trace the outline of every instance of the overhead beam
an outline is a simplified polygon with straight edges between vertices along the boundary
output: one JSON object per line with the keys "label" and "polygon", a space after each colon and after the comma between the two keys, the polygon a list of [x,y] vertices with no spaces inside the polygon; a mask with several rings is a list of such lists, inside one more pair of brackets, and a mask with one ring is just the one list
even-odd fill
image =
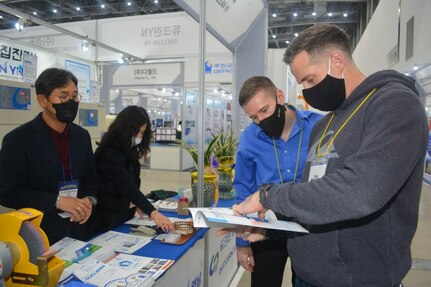
{"label": "overhead beam", "polygon": [[31,22],[48,28],[57,31],[61,33],[81,40],[85,40],[94,45],[99,47],[110,51],[116,53],[121,54],[126,57],[130,57],[145,64],[145,60],[141,58],[113,47],[105,44],[94,39],[89,38],[88,36],[79,34],[50,23],[38,18],[8,7],[4,5],[0,4],[0,10],[11,15],[16,15],[26,20]]}

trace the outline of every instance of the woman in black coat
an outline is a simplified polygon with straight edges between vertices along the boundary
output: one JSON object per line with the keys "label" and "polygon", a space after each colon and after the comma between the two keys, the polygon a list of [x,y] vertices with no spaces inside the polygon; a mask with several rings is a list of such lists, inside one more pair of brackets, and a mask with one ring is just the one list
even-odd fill
{"label": "woman in black coat", "polygon": [[150,150],[151,128],[151,123],[148,114],[144,108],[136,106],[129,106],[118,114],[116,118],[109,127],[107,133],[103,136],[95,153],[95,157],[100,181],[98,193],[98,201],[95,214],[93,221],[95,232],[103,232],[120,225],[134,216],[135,211],[142,217],[144,213],[149,215],[161,229],[167,232],[176,230],[169,219],[157,211],[143,194],[140,190],[140,166],[139,159],[143,156]]}

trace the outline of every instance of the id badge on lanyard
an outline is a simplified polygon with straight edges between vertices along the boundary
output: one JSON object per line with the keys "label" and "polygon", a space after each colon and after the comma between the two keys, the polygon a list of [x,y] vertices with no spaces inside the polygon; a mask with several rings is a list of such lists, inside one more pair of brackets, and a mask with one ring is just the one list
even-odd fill
{"label": "id badge on lanyard", "polygon": [[[79,182],[78,180],[72,180],[70,181],[63,181],[59,182],[59,191],[58,195],[62,197],[72,197],[76,198],[78,194]],[[71,214],[67,212],[63,212],[58,214],[63,218],[70,218]]]}
{"label": "id badge on lanyard", "polygon": [[321,178],[325,175],[328,162],[329,158],[329,153],[325,155],[321,156],[312,161],[311,164],[308,181]]}

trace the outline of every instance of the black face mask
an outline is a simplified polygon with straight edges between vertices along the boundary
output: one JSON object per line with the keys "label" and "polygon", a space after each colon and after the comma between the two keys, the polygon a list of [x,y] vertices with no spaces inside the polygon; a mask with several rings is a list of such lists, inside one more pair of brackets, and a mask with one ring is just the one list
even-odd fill
{"label": "black face mask", "polygon": [[317,109],[323,111],[333,111],[337,109],[344,101],[346,97],[345,83],[344,79],[340,79],[332,77],[328,74],[321,82],[310,88],[302,90],[304,98],[308,104]]}
{"label": "black face mask", "polygon": [[79,103],[73,100],[69,100],[68,102],[59,104],[52,104],[52,105],[56,112],[56,116],[58,120],[64,123],[68,123],[73,122],[76,116],[78,108]]}
{"label": "black face mask", "polygon": [[284,105],[276,104],[276,106],[275,110],[273,114],[267,118],[261,121],[258,125],[264,130],[266,134],[272,137],[280,137],[282,133],[284,127],[285,121],[285,109]]}

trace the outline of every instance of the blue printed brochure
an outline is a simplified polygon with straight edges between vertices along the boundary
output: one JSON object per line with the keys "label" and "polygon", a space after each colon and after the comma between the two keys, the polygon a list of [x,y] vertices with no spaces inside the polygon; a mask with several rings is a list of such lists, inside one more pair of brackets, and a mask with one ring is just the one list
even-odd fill
{"label": "blue printed brochure", "polygon": [[255,227],[257,228],[274,229],[281,230],[304,233],[308,233],[308,231],[298,224],[293,222],[277,220],[274,213],[271,211],[267,212],[265,219],[258,218],[256,213],[245,216],[239,216],[234,214],[232,208],[189,208],[193,218],[194,227],[212,228],[210,227],[219,228],[237,227],[238,225]]}

